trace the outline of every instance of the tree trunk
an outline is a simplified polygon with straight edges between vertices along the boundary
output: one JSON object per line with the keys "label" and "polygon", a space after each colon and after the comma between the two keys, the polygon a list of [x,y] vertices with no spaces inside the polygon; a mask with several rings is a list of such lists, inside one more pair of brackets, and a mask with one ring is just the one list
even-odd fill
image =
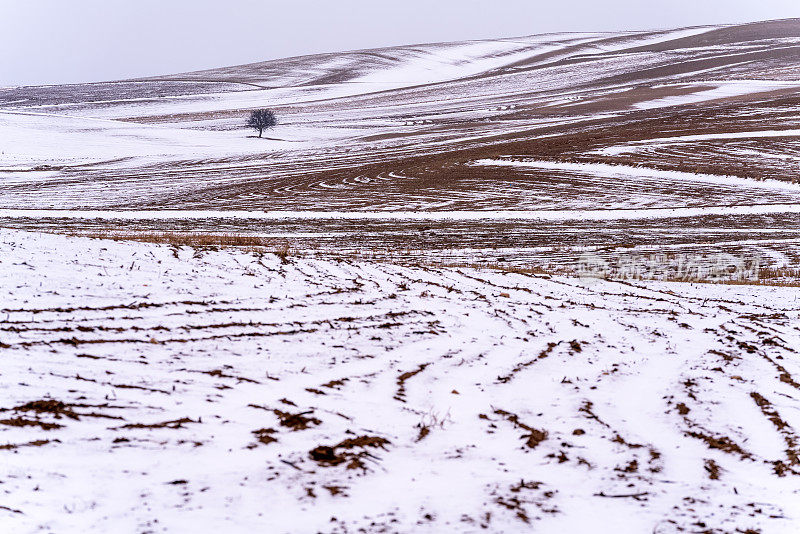
{"label": "tree trunk", "polygon": [[263,129],[264,128],[260,128],[259,131],[259,138],[261,138],[262,137]]}

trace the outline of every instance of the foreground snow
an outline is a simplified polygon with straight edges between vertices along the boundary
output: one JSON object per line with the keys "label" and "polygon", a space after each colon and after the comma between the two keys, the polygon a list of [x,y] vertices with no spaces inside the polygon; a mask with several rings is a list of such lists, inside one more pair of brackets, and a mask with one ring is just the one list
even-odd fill
{"label": "foreground snow", "polygon": [[208,251],[0,230],[0,374],[0,531],[235,532],[469,531],[614,532],[796,532],[800,529],[799,370],[798,289],[676,284],[629,284],[487,272],[289,258],[286,264],[270,253]]}

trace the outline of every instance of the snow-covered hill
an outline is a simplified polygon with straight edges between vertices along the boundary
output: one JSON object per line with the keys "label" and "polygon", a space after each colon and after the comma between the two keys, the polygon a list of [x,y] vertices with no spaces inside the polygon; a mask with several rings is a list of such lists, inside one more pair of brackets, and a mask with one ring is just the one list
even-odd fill
{"label": "snow-covered hill", "polygon": [[[800,113],[800,18],[740,25],[612,34],[549,34],[512,39],[419,45],[299,57],[162,77],[93,84],[0,88],[0,532],[547,532],[763,534],[800,532],[800,359]],[[261,140],[243,127],[251,109],[273,108],[280,123]],[[136,239],[196,245],[144,244]]]}

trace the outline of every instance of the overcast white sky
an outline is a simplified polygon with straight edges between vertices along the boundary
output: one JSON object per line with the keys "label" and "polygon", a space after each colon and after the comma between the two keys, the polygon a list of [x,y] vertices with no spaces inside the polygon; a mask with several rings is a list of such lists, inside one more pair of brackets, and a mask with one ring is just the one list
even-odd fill
{"label": "overcast white sky", "polygon": [[416,43],[516,36],[555,31],[607,31],[666,28],[705,24],[741,22],[800,16],[800,0],[318,0],[0,0],[0,86],[109,80],[172,73],[252,62],[304,54]]}

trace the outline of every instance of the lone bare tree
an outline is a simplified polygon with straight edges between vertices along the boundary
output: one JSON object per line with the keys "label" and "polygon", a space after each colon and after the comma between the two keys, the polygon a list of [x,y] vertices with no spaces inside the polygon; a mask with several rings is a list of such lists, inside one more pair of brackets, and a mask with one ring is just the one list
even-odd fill
{"label": "lone bare tree", "polygon": [[264,109],[260,109],[252,111],[247,121],[246,126],[253,128],[258,131],[258,136],[261,137],[264,129],[268,129],[272,128],[278,123],[275,115],[272,111]]}

